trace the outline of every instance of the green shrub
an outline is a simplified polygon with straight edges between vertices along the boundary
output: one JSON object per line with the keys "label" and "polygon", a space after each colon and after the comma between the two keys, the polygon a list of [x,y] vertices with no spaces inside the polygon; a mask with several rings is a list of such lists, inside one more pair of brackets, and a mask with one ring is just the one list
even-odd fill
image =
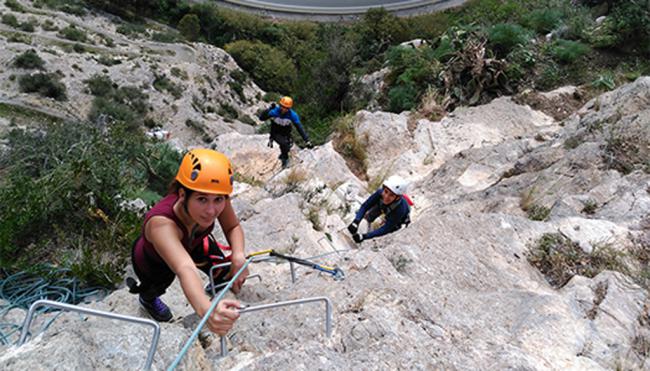
{"label": "green shrub", "polygon": [[190,41],[194,41],[198,39],[201,29],[199,18],[194,14],[186,14],[179,22],[177,27],[180,32],[186,39]]}
{"label": "green shrub", "polygon": [[586,45],[579,42],[567,40],[558,40],[552,44],[550,51],[551,55],[559,62],[567,64],[573,62],[589,53],[591,49]]}
{"label": "green shrub", "polygon": [[151,37],[153,41],[167,43],[173,43],[181,41],[177,33],[173,32],[155,32]]}
{"label": "green shrub", "polygon": [[182,87],[176,84],[170,80],[167,76],[163,74],[164,75],[156,75],[153,84],[154,88],[159,91],[166,91],[170,93],[175,99],[179,99],[182,95],[183,90]]}
{"label": "green shrub", "polygon": [[401,112],[405,110],[410,110],[416,107],[422,94],[433,82],[440,69],[440,65],[434,57],[435,53],[430,48],[426,47],[419,49],[396,47],[389,50],[388,55],[388,62],[391,69],[390,73],[386,78],[386,82],[389,86],[388,97],[388,109],[392,112]]}
{"label": "green shrub", "polygon": [[10,26],[16,28],[18,28],[20,24],[17,19],[13,14],[9,13],[2,15],[2,23]]}
{"label": "green shrub", "polygon": [[42,29],[46,31],[57,31],[58,29],[58,28],[51,19],[46,19],[41,26]]}
{"label": "green shrub", "polygon": [[16,67],[26,69],[44,69],[45,62],[42,60],[35,50],[31,49],[26,51],[15,58],[13,64]]}
{"label": "green shrub", "polygon": [[5,0],[5,5],[10,9],[17,12],[24,12],[25,10],[22,5],[15,0]]}
{"label": "green shrub", "polygon": [[554,287],[558,288],[563,286],[576,274],[592,278],[604,270],[616,270],[623,273],[629,273],[623,261],[624,254],[608,246],[597,246],[591,254],[585,253],[578,244],[559,234],[544,234],[531,248],[527,258],[530,264],[539,269],[545,276],[548,282]]}
{"label": "green shrub", "polygon": [[24,22],[19,25],[19,29],[25,32],[34,32],[35,28],[34,29],[34,24],[30,22]]}
{"label": "green shrub", "polygon": [[488,35],[489,43],[493,50],[500,56],[505,56],[518,45],[527,45],[529,38],[528,32],[522,27],[516,24],[501,23],[493,26],[488,29]]}
{"label": "green shrub", "polygon": [[97,62],[103,65],[107,66],[111,66],[119,64],[123,63],[122,62],[121,60],[112,58],[112,57],[105,55],[101,54],[98,59],[97,57]]}
{"label": "green shrub", "polygon": [[34,92],[46,97],[52,98],[56,100],[63,101],[67,100],[66,89],[65,85],[61,83],[56,75],[52,74],[37,73],[32,75],[24,75],[19,78],[19,85],[21,92],[31,93]]}
{"label": "green shrub", "polygon": [[534,30],[538,33],[544,34],[554,30],[560,25],[564,14],[559,9],[547,8],[545,9],[538,9],[531,12],[524,18],[524,24],[529,28]]}
{"label": "green shrub", "polygon": [[58,35],[68,40],[80,42],[87,42],[87,37],[86,32],[82,30],[77,28],[73,24],[62,29],[58,33]]}
{"label": "green shrub", "polygon": [[591,85],[595,88],[603,90],[613,90],[616,86],[614,79],[614,77],[611,73],[608,73],[601,75],[593,81],[592,81]]}
{"label": "green shrub", "polygon": [[233,57],[242,68],[250,73],[262,89],[271,91],[284,92],[292,92],[297,74],[296,69],[292,62],[284,52],[269,45],[259,42],[253,42],[245,40],[241,40],[225,45],[224,49]]}
{"label": "green shrub", "polygon": [[122,281],[124,267],[129,261],[131,245],[140,231],[141,217],[120,206],[121,202],[145,191],[164,193],[162,184],[172,179],[180,155],[164,144],[150,144],[142,134],[126,132],[119,125],[102,130],[86,123],[41,125],[37,130],[13,130],[7,135],[8,149],[0,154],[0,170],[4,175],[0,189],[0,215],[4,216],[0,228],[0,264],[7,273],[32,269],[42,264],[50,264],[69,269],[88,284],[112,286]]}
{"label": "green shrub", "polygon": [[96,96],[100,96],[104,97],[110,95],[117,87],[117,85],[113,83],[109,76],[105,75],[95,74],[90,78],[84,81],[87,85],[91,93]]}
{"label": "green shrub", "polygon": [[356,46],[357,51],[363,60],[368,60],[386,51],[392,46],[401,42],[408,40],[406,21],[392,14],[383,8],[371,8],[365,13],[360,21],[354,27],[355,32],[354,35],[357,39]]}
{"label": "green shrub", "polygon": [[88,85],[91,91],[96,97],[89,113],[89,121],[101,124],[110,123],[122,123],[128,128],[132,130],[137,130],[144,124],[149,107],[148,98],[142,91],[135,87],[118,87],[106,76],[95,75],[90,79],[85,81]]}
{"label": "green shrub", "polygon": [[179,78],[183,80],[187,80],[189,77],[186,71],[183,70],[177,67],[173,67],[170,71],[171,75],[175,77]]}
{"label": "green shrub", "polygon": [[123,34],[129,37],[137,36],[142,34],[146,34],[147,30],[145,24],[136,23],[138,24],[132,23],[123,23],[116,28],[116,32]]}

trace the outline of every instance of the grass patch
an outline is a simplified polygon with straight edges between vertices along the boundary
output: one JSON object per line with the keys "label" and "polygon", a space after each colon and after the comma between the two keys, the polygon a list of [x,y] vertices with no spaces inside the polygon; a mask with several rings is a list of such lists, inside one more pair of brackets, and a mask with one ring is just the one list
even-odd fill
{"label": "grass patch", "polygon": [[575,275],[580,275],[592,278],[604,270],[614,270],[624,273],[629,272],[623,261],[625,254],[606,245],[595,247],[591,254],[585,253],[578,244],[559,234],[544,234],[531,248],[527,257],[529,262],[543,273],[549,283],[556,288],[562,287]]}
{"label": "grass patch", "polygon": [[357,137],[354,126],[355,118],[352,114],[338,118],[334,125],[335,129],[333,139],[333,145],[335,150],[342,155],[351,171],[359,178],[367,180],[367,146],[368,140],[367,136]]}

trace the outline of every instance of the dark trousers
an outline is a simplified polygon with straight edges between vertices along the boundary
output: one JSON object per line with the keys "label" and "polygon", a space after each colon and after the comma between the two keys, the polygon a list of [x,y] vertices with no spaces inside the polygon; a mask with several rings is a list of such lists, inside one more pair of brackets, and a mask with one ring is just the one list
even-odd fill
{"label": "dark trousers", "polygon": [[381,209],[379,205],[375,205],[369,209],[368,210],[364,216],[364,218],[368,223],[369,225],[382,214],[382,213]]}
{"label": "dark trousers", "polygon": [[[138,266],[133,258],[132,253],[132,261],[134,270],[140,282],[137,288],[130,292],[139,293],[144,300],[151,301],[157,297],[162,296],[173,282],[176,276],[170,269],[166,266],[155,272],[144,273]],[[202,246],[196,246],[190,254],[198,269],[209,276],[211,265],[230,261],[229,257],[225,258],[223,253],[219,246],[214,239],[210,238],[208,254],[206,255]],[[227,267],[213,270],[213,280],[215,285],[225,282],[230,269]],[[132,247],[135,248],[135,242]]]}
{"label": "dark trousers", "polygon": [[279,157],[281,160],[285,160],[289,158],[289,153],[293,143],[292,139],[290,135],[286,135],[275,133],[270,136],[280,147],[281,153]]}

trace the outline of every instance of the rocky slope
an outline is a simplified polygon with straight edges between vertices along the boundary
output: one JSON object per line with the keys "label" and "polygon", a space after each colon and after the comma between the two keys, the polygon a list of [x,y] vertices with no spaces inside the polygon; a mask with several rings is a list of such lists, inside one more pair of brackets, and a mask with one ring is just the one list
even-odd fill
{"label": "rocky slope", "polygon": [[[169,131],[173,142],[181,148],[207,141],[219,134],[232,131],[254,134],[254,115],[261,106],[262,91],[239,68],[231,57],[221,49],[204,44],[166,43],[152,41],[152,36],[166,33],[172,36],[174,32],[156,24],[151,24],[141,32],[124,33],[126,28],[120,21],[100,14],[89,13],[81,17],[44,8],[33,8],[31,2],[23,1],[23,12],[12,11],[4,2],[0,3],[0,11],[4,17],[15,17],[19,25],[32,24],[35,32],[24,32],[21,27],[0,23],[0,103],[24,107],[58,117],[70,119],[86,118],[91,108],[93,97],[84,81],[96,75],[109,77],[118,87],[134,87],[149,97],[149,118],[165,130]],[[55,73],[66,88],[68,100],[59,101],[34,94],[19,93],[18,76],[35,73]],[[45,63],[43,70],[25,70],[14,66],[15,57],[29,50],[34,50]],[[0,117],[0,128],[8,124],[9,119]],[[76,30],[71,40],[63,30]],[[165,83],[156,84],[164,79]]]}
{"label": "rocky slope", "polygon": [[[300,266],[293,284],[287,263],[258,263],[251,270],[262,275],[262,281],[250,280],[237,298],[250,305],[317,296],[330,297],[334,306],[333,335],[325,337],[323,307],[313,304],[244,314],[228,338],[230,356],[219,358],[219,338],[204,332],[180,365],[186,370],[239,369],[499,369],[552,370],[577,369],[650,369],[646,359],[650,351],[648,293],[630,276],[607,270],[591,278],[577,275],[560,288],[554,289],[526,257],[544,233],[560,233],[578,244],[588,254],[605,245],[623,252],[631,248],[650,249],[650,155],[650,77],[643,78],[594,99],[562,122],[505,97],[481,107],[459,108],[437,123],[422,119],[409,126],[407,114],[360,111],[353,120],[357,137],[367,141],[369,178],[397,173],[412,181],[409,194],[415,202],[410,226],[391,235],[353,245],[344,231],[358,205],[371,191],[365,182],[354,176],[330,142],[311,150],[294,149],[291,169],[280,170],[277,148],[266,148],[267,137],[240,130],[222,130],[210,144],[230,156],[239,175],[233,200],[244,229],[249,252],[272,248],[344,269],[347,277],[342,282]],[[143,366],[151,336],[143,327],[91,317],[81,321],[77,314],[63,314],[45,331],[20,348],[11,347],[0,350],[0,364],[3,369],[137,369]],[[162,324],[162,333],[153,367],[167,369],[198,322],[176,282],[164,297],[176,316],[173,322]],[[143,317],[135,297],[122,288],[89,307]],[[549,212],[542,222],[529,219],[525,209],[534,205]],[[32,328],[39,329],[51,317],[41,314]],[[211,50],[210,56],[223,52],[193,43],[192,50]],[[14,319],[24,318],[25,312],[16,309],[6,315]],[[591,213],[584,212],[587,201],[596,204]],[[202,68],[189,63],[187,70]]]}

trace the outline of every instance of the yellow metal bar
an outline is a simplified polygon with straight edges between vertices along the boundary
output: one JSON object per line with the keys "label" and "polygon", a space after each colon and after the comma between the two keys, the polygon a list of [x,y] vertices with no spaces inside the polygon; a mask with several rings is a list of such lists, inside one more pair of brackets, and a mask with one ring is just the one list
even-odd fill
{"label": "yellow metal bar", "polygon": [[272,252],[274,250],[270,249],[269,250],[265,250],[254,252],[249,254],[248,257],[258,256],[259,255],[268,254]]}

